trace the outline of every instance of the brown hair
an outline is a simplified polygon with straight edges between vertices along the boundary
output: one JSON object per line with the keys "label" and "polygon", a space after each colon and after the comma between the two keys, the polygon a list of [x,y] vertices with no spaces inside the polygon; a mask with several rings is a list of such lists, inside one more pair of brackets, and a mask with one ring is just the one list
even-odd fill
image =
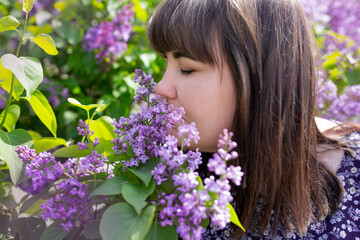
{"label": "brown hair", "polygon": [[[316,76],[315,65],[316,42],[311,28],[299,3],[294,0],[165,0],[157,8],[148,25],[148,35],[152,46],[156,51],[163,53],[176,50],[191,58],[212,64],[218,64],[224,59],[231,67],[237,90],[237,106],[233,126],[234,135],[238,145],[239,158],[234,163],[240,165],[245,173],[242,184],[239,188],[235,188],[235,208],[243,225],[251,232],[256,230],[262,234],[269,224],[272,211],[274,215],[271,225],[274,231],[280,222],[288,232],[294,228],[301,234],[305,233],[312,219],[322,219],[336,211],[341,200],[342,188],[335,174],[317,160],[316,151],[316,142],[326,139],[317,129],[314,118]],[[219,57],[214,46],[218,47],[222,55]],[[244,234],[238,231],[237,235]]]}

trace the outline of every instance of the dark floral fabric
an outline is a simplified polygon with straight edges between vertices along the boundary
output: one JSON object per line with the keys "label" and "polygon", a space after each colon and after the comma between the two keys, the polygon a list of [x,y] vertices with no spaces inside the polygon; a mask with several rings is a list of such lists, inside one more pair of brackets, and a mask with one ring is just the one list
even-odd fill
{"label": "dark floral fabric", "polygon": [[[272,239],[276,240],[289,239],[316,240],[331,240],[335,239],[360,240],[360,132],[356,132],[349,135],[347,139],[348,145],[353,151],[349,152],[345,152],[342,162],[337,174],[345,190],[342,202],[337,212],[331,217],[326,218],[324,221],[312,223],[309,227],[307,234],[300,236],[296,233],[290,233],[286,234],[284,230],[279,226],[277,236],[271,236],[270,231],[265,231],[263,236],[247,233],[244,239]],[[231,228],[229,227],[223,230],[219,230],[214,226],[210,224],[203,236],[203,240],[217,240],[230,239]]]}

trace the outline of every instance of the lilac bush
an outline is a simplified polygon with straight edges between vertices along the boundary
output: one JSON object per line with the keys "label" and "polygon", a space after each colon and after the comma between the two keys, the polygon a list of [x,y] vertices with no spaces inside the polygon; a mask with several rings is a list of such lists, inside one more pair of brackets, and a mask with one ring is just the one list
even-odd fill
{"label": "lilac bush", "polygon": [[360,105],[358,89],[360,85],[360,8],[360,2],[356,0],[343,1],[337,0],[326,1],[322,0],[315,1],[301,0],[305,10],[308,15],[313,22],[314,28],[321,43],[321,51],[325,72],[319,72],[320,78],[318,84],[316,108],[317,107],[319,115],[326,118],[344,122],[347,121],[360,122],[359,114]]}
{"label": "lilac bush", "polygon": [[[207,163],[208,170],[215,175],[204,179],[204,184],[197,171],[203,160],[198,149],[188,151],[191,142],[198,143],[199,133],[194,123],[186,124],[181,116],[185,113],[183,108],[176,109],[171,105],[167,106],[166,99],[153,95],[155,84],[151,74],[147,75],[142,70],[136,70],[134,78],[139,85],[135,98],[135,102],[143,105],[140,112],[131,114],[128,118],[121,117],[118,121],[113,120],[115,137],[111,142],[113,154],[102,152],[104,145],[91,128],[91,118],[86,121],[80,120],[77,129],[82,141],[74,145],[78,151],[88,152],[86,157],[70,157],[63,163],[58,161],[48,152],[37,153],[26,146],[18,146],[17,151],[18,155],[26,164],[26,176],[32,179],[33,188],[39,192],[28,191],[34,194],[40,193],[47,198],[41,205],[41,218],[47,221],[51,220],[58,222],[65,232],[69,232],[76,227],[80,238],[87,230],[89,222],[101,218],[99,234],[105,239],[113,239],[113,235],[106,230],[106,225],[119,224],[113,219],[121,216],[116,211],[125,211],[125,215],[134,216],[135,220],[127,219],[125,221],[137,221],[150,206],[160,213],[153,214],[151,219],[146,217],[149,226],[158,222],[163,227],[169,225],[174,227],[163,231],[174,231],[184,239],[200,239],[205,229],[203,225],[208,219],[220,228],[224,228],[230,221],[230,209],[229,205],[232,200],[230,182],[240,186],[242,176],[241,167],[227,166],[227,161],[239,157],[234,150],[236,143],[231,140],[232,134],[225,130],[220,136],[218,143],[219,149]],[[118,229],[112,226],[111,231],[118,231],[118,235],[130,230],[130,235],[142,233],[144,237],[149,229],[144,226],[133,229],[126,227]],[[140,198],[147,191],[145,204],[132,198],[132,193]],[[171,184],[171,192],[163,189],[164,183]],[[177,130],[173,135],[167,133]],[[115,203],[127,203],[119,206]],[[175,231],[174,225],[176,221],[177,226]],[[107,209],[103,212],[104,205]]]}
{"label": "lilac bush", "polygon": [[87,51],[96,53],[96,57],[99,63],[106,62],[110,64],[114,62],[116,58],[122,54],[127,48],[127,42],[130,36],[132,29],[131,23],[134,15],[134,11],[132,9],[132,4],[128,4],[121,9],[117,11],[117,16],[111,21],[106,20],[96,26],[92,27],[86,31],[83,41],[84,41],[83,46]]}

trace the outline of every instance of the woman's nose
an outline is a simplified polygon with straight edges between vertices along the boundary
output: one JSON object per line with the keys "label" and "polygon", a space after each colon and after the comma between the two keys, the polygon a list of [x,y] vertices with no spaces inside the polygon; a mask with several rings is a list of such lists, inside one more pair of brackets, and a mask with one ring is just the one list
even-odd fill
{"label": "woman's nose", "polygon": [[171,79],[171,75],[170,77],[169,74],[165,72],[165,73],[162,79],[157,85],[155,88],[155,93],[164,97],[168,99],[175,99],[177,96],[177,92],[174,79]]}

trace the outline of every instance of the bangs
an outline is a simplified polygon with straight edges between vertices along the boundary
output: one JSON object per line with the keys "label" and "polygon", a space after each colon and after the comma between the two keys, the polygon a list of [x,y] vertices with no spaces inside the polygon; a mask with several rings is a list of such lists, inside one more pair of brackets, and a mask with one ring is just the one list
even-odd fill
{"label": "bangs", "polygon": [[217,36],[215,29],[219,29],[214,24],[218,23],[219,13],[214,10],[219,8],[215,7],[217,0],[168,0],[161,3],[156,10],[150,20],[147,31],[151,46],[158,52],[162,54],[173,51],[179,51],[183,56],[202,62],[213,64],[218,62],[216,56],[217,48],[221,44]]}

